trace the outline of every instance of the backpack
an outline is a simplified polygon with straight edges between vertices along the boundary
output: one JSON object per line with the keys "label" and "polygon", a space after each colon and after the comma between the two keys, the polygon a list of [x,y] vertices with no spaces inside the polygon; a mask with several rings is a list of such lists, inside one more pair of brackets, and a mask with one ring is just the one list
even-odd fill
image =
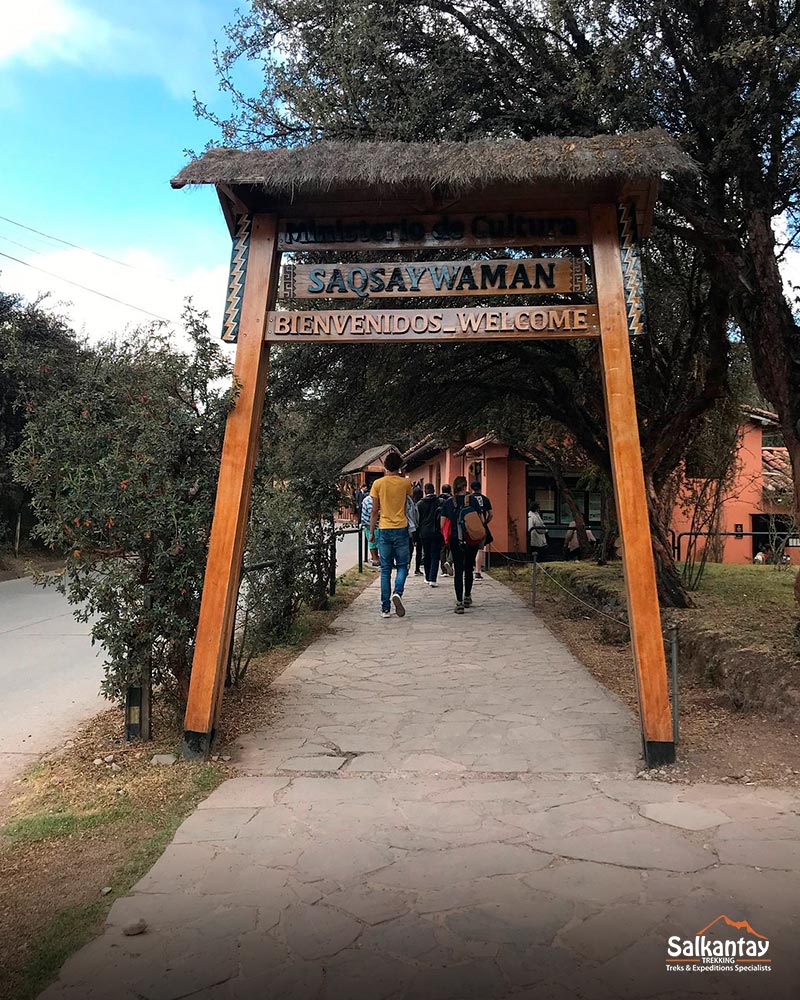
{"label": "backpack", "polygon": [[462,507],[458,507],[458,517],[457,521],[458,529],[458,538],[461,544],[472,546],[480,546],[486,543],[487,537],[487,532],[482,513],[469,500]]}

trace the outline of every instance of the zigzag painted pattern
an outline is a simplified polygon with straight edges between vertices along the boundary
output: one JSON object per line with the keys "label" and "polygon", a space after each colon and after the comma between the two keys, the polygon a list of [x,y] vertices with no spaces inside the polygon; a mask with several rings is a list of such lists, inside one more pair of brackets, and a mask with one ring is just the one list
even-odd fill
{"label": "zigzag painted pattern", "polygon": [[630,204],[621,204],[618,209],[618,220],[623,276],[629,331],[631,335],[641,334],[645,332],[645,325],[642,270],[638,236],[634,211]]}
{"label": "zigzag painted pattern", "polygon": [[222,338],[224,342],[235,343],[238,337],[243,295],[247,268],[252,221],[252,216],[248,214],[241,214],[236,216],[236,230],[233,242],[229,275],[229,281],[224,316]]}

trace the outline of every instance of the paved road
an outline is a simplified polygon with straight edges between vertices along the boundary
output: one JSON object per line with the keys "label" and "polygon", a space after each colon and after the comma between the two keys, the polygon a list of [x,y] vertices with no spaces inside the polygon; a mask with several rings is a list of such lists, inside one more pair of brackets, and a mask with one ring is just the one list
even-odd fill
{"label": "paved road", "polygon": [[[54,590],[37,587],[27,578],[0,583],[0,688],[2,692],[3,722],[0,728],[0,788],[30,763],[69,737],[78,724],[109,705],[98,693],[102,675],[99,651],[91,646],[88,626],[76,623],[64,597]],[[357,565],[357,535],[346,535],[337,544],[337,569],[340,574]]]}
{"label": "paved road", "polygon": [[2,695],[3,720],[0,729],[0,787],[27,765],[68,737],[79,723],[109,705],[98,695],[102,674],[99,652],[91,646],[88,626],[76,622],[64,597],[54,590],[37,587],[27,578],[0,583],[0,688]]}
{"label": "paved road", "polygon": [[341,574],[358,565],[358,535],[354,534],[348,534],[337,540],[337,573]]}
{"label": "paved road", "polygon": [[[796,938],[800,909],[800,797],[768,788],[675,785],[639,780],[640,743],[636,719],[614,696],[602,688],[516,597],[493,582],[476,587],[474,608],[463,617],[453,616],[450,587],[429,590],[411,578],[405,619],[380,620],[377,585],[367,590],[276,682],[282,714],[271,727],[239,740],[238,761],[243,775],[224,783],[184,822],[166,852],[130,895],[113,903],[105,933],[68,961],[42,1000],[453,1000],[676,1000],[727,997],[796,1000],[800,969]],[[691,942],[709,924],[708,942],[744,941],[754,951],[768,939],[772,973],[744,963],[727,973],[666,963],[669,937]],[[123,929],[143,919],[146,933],[126,937]]]}

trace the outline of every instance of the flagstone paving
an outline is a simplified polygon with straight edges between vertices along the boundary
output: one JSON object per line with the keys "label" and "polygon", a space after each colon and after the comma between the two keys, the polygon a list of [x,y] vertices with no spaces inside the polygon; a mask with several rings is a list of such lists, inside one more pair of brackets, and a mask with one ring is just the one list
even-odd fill
{"label": "flagstone paving", "polygon": [[[104,934],[67,961],[46,1000],[222,1000],[286,998],[301,1000],[534,1000],[694,997],[797,997],[800,966],[795,938],[800,910],[800,797],[771,788],[660,784],[635,778],[641,766],[638,724],[511,593],[489,580],[475,589],[476,606],[463,618],[452,615],[448,586],[431,591],[414,580],[409,587],[406,619],[380,620],[373,586],[275,682],[283,697],[281,721],[240,741],[241,776],[224,783],[185,821],[163,856],[128,896],[113,905]],[[722,913],[769,938],[773,972],[698,973],[666,971],[667,937],[692,938]],[[719,922],[714,933],[760,939]],[[146,933],[126,937],[124,927],[144,919]]]}

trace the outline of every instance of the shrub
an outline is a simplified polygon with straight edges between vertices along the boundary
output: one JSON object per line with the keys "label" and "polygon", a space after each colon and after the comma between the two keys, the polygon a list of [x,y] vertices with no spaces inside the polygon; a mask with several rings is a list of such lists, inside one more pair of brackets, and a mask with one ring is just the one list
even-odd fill
{"label": "shrub", "polygon": [[[38,537],[67,561],[64,575],[46,578],[78,606],[75,617],[91,623],[93,641],[101,643],[105,651],[103,691],[110,698],[121,699],[127,686],[140,683],[146,675],[180,703],[187,693],[225,419],[233,395],[217,387],[230,373],[229,364],[206,330],[205,318],[188,307],[183,315],[189,347],[179,350],[161,329],[143,330],[76,356],[68,370],[52,371],[48,392],[29,390],[25,401],[29,416],[12,463],[18,480],[30,493]],[[20,381],[35,386],[34,378]]]}

